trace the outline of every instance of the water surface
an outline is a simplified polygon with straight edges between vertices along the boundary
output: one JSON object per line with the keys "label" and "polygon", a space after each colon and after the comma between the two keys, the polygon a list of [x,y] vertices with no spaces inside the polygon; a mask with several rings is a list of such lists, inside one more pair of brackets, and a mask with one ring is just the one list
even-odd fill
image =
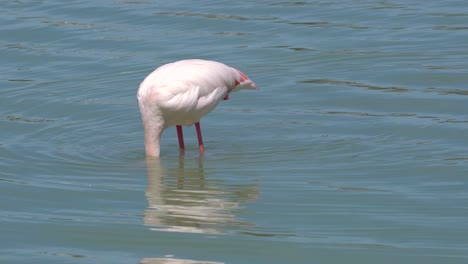
{"label": "water surface", "polygon": [[[83,1],[69,2],[46,0],[42,1],[0,1],[0,259],[2,263],[423,263],[468,263],[468,194],[468,86],[468,4],[464,1],[246,1],[237,3],[226,1]],[[198,155],[194,127],[185,128],[187,153],[179,156],[175,129],[168,129],[162,137],[162,159],[145,159],[143,134],[135,96],[139,83],[155,68],[165,63],[185,58],[198,58],[222,61],[245,72],[255,81],[260,90],[235,93],[201,121],[207,150],[204,158]]]}

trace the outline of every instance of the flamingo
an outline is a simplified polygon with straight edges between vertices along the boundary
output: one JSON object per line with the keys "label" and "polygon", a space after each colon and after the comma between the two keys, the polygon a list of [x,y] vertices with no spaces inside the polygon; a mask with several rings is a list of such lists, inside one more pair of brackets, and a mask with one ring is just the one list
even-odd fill
{"label": "flamingo", "polygon": [[160,157],[160,140],[162,132],[170,126],[176,126],[180,151],[183,155],[185,149],[182,126],[195,124],[199,146],[200,155],[204,155],[204,147],[199,120],[215,108],[221,101],[230,99],[230,92],[246,89],[256,89],[256,85],[243,72],[219,62],[199,59],[192,59],[178,61],[161,66],[148,75],[139,86],[137,98],[143,124],[146,155],[152,157]]}

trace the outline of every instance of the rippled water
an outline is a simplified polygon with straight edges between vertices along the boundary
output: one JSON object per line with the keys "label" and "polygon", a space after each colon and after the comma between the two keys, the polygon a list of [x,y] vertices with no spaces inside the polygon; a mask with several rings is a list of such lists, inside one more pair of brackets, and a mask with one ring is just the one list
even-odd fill
{"label": "rippled water", "polygon": [[[468,232],[468,1],[270,1],[67,1],[25,1],[0,1],[0,263],[468,263]],[[237,93],[201,121],[207,152],[203,159],[198,156],[194,127],[185,129],[187,154],[180,157],[174,128],[163,135],[161,160],[145,159],[142,129],[135,96],[139,84],[146,75],[161,64],[185,58],[202,58],[222,61],[243,71],[258,84],[259,90]]]}

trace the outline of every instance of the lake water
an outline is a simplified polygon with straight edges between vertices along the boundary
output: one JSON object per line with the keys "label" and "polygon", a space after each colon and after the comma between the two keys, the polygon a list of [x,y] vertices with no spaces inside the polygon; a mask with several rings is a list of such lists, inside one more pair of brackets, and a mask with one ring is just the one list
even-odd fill
{"label": "lake water", "polygon": [[[279,0],[257,1],[136,1],[116,0],[94,1],[23,0],[0,2],[0,263],[297,263],[468,263],[468,1],[361,0],[288,2]],[[201,121],[207,154],[199,158],[194,127],[185,128],[186,156],[179,156],[175,127],[166,131],[162,140],[162,158],[145,159],[142,128],[135,93],[145,76],[162,64],[185,58],[200,58],[220,61],[242,70],[255,82],[260,89],[232,94],[232,100],[223,102]]]}

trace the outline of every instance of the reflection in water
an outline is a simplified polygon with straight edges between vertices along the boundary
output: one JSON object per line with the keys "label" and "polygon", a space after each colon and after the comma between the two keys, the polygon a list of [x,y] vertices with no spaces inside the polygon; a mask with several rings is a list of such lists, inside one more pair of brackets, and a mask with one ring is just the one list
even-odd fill
{"label": "reflection in water", "polygon": [[176,232],[221,234],[229,230],[246,228],[255,224],[243,222],[235,216],[243,211],[239,204],[255,199],[258,194],[258,184],[238,184],[230,186],[220,179],[213,179],[207,180],[201,158],[185,167],[185,158],[181,155],[177,168],[164,169],[159,159],[147,159],[148,186],[146,195],[148,200],[148,207],[144,215],[144,223],[154,230]]}
{"label": "reflection in water", "polygon": [[142,264],[222,264],[225,262],[220,262],[202,261],[196,261],[185,259],[162,258],[145,258],[139,263]]}

